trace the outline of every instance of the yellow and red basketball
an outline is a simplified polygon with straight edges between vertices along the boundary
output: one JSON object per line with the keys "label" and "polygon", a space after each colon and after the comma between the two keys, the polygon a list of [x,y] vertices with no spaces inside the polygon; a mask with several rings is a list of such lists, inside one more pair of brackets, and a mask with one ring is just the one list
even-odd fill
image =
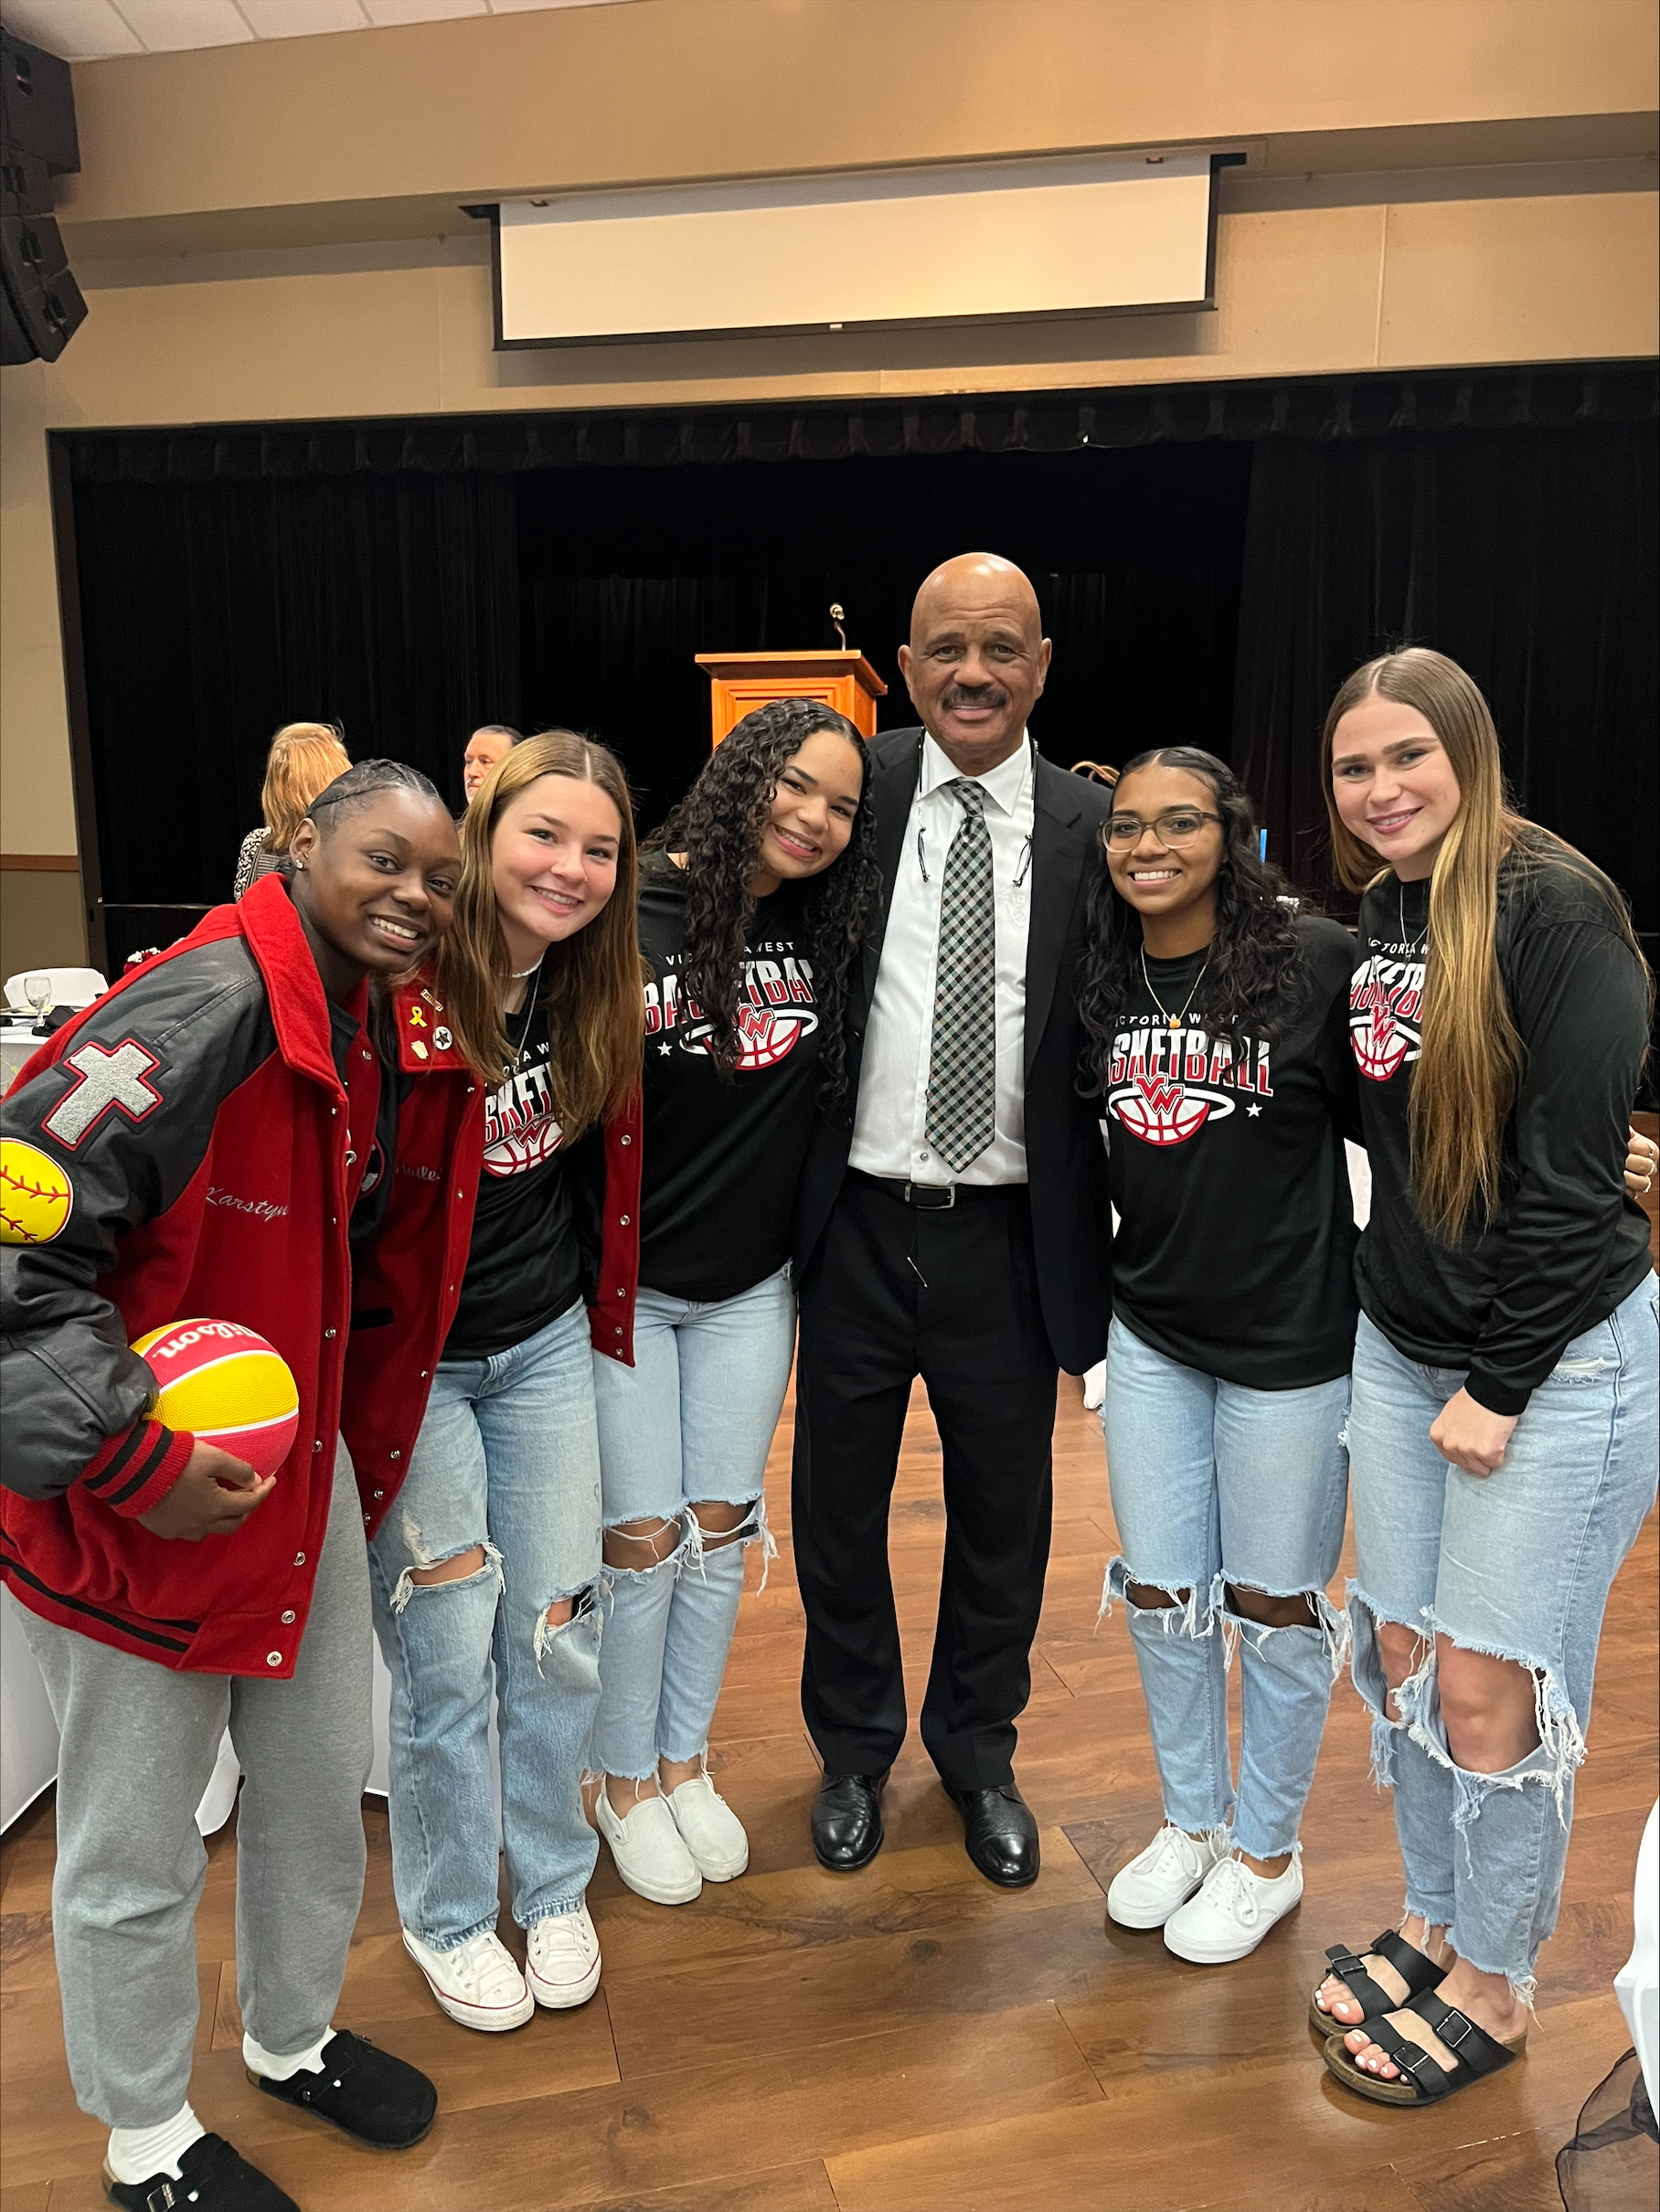
{"label": "yellow and red basketball", "polygon": [[298,1388],[285,1361],[261,1335],[240,1324],[196,1317],[141,1335],[131,1347],[148,1364],[158,1383],[151,1416],[173,1430],[189,1432],[250,1465],[261,1477],[275,1473],[287,1456],[298,1430]]}

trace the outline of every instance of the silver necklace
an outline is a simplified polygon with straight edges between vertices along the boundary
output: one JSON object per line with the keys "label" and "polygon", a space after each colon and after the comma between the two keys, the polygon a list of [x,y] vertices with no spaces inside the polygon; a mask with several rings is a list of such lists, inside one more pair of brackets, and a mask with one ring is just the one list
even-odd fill
{"label": "silver necklace", "polygon": [[[516,1068],[523,1063],[529,1029],[534,1020],[537,1002],[536,984],[533,980],[527,986],[525,1005],[525,1018],[509,1069]],[[526,977],[537,978],[545,953],[531,969],[515,973],[514,980],[522,980]]]}
{"label": "silver necklace", "polygon": [[1146,963],[1146,955],[1144,942],[1140,955],[1144,984],[1155,1004],[1172,1029],[1177,1029],[1183,1026],[1198,988],[1208,970],[1210,957],[1208,953],[1196,978],[1179,1014],[1171,1014],[1164,1005],[1152,984]]}

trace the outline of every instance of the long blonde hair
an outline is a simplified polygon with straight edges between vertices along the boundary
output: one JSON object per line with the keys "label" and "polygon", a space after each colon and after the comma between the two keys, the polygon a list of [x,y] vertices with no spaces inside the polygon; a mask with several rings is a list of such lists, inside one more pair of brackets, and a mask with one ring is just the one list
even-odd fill
{"label": "long blonde hair", "polygon": [[452,924],[439,952],[437,987],[460,1048],[474,1068],[504,1073],[512,1056],[502,1008],[513,973],[493,885],[494,833],[507,803],[544,775],[591,782],[612,800],[620,828],[614,893],[599,915],[575,935],[549,947],[539,994],[548,1016],[554,1109],[567,1144],[623,1108],[639,1077],[644,1029],[644,1002],[637,926],[638,871],[632,803],[622,764],[609,750],[569,730],[554,729],[523,739],[498,763],[474,796],[461,824],[462,867]]}
{"label": "long blonde hair", "polygon": [[261,809],[267,830],[266,851],[275,856],[287,853],[293,833],[320,792],[352,766],[337,728],[313,722],[294,722],[280,728],[270,744],[261,794]]}
{"label": "long blonde hair", "polygon": [[1468,674],[1447,655],[1413,646],[1370,661],[1346,678],[1328,709],[1322,738],[1321,770],[1336,874],[1350,889],[1361,890],[1389,876],[1376,851],[1348,830],[1335,809],[1332,769],[1336,726],[1350,710],[1373,695],[1406,705],[1424,717],[1442,746],[1460,790],[1460,806],[1439,848],[1431,875],[1420,1051],[1410,1090],[1409,1124],[1415,1202],[1427,1228],[1448,1242],[1460,1237],[1476,1208],[1490,1221],[1500,1198],[1504,1131],[1519,1086],[1524,1053],[1495,957],[1500,873],[1509,866],[1567,865],[1601,889],[1618,927],[1642,962],[1624,902],[1615,887],[1577,850],[1514,811],[1506,790],[1496,728],[1484,697]]}

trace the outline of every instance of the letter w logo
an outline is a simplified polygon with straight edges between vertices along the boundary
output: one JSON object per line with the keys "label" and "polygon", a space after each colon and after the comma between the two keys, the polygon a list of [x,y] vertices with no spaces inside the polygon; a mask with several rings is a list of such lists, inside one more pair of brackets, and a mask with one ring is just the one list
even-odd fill
{"label": "letter w logo", "polygon": [[1136,1081],[1151,1114],[1162,1119],[1171,1116],[1182,1101],[1184,1095],[1184,1087],[1179,1079],[1139,1077]]}

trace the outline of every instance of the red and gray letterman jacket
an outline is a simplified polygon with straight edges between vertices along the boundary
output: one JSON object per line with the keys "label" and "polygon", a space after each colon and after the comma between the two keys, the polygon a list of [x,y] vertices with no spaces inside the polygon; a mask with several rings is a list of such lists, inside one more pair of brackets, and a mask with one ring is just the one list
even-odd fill
{"label": "red and gray letterman jacket", "polygon": [[[354,1272],[346,1228],[375,1130],[382,1069],[361,1028],[337,1072],[327,999],[282,881],[271,876],[67,1024],[23,1069],[0,1111],[5,1159],[0,1197],[0,1573],[21,1602],[45,1618],[134,1654],[182,1670],[287,1676],[295,1666],[327,1518],[335,1430],[343,1431],[355,1466],[366,1533],[379,1526],[406,1470],[466,1265],[483,1139],[484,1090],[455,1052],[430,984],[418,978],[393,999],[403,1096],[384,1221]],[[236,1534],[191,1545],[157,1538],[138,1524],[181,1473],[196,1441],[148,1419],[154,1378],[128,1344],[144,1332],[195,1315],[240,1322],[271,1340],[296,1377],[301,1426],[271,1494]],[[609,1237],[610,1215],[609,1210],[600,1288],[632,1335],[634,1239]],[[638,1135],[621,1124],[605,1149],[637,1174]]]}

